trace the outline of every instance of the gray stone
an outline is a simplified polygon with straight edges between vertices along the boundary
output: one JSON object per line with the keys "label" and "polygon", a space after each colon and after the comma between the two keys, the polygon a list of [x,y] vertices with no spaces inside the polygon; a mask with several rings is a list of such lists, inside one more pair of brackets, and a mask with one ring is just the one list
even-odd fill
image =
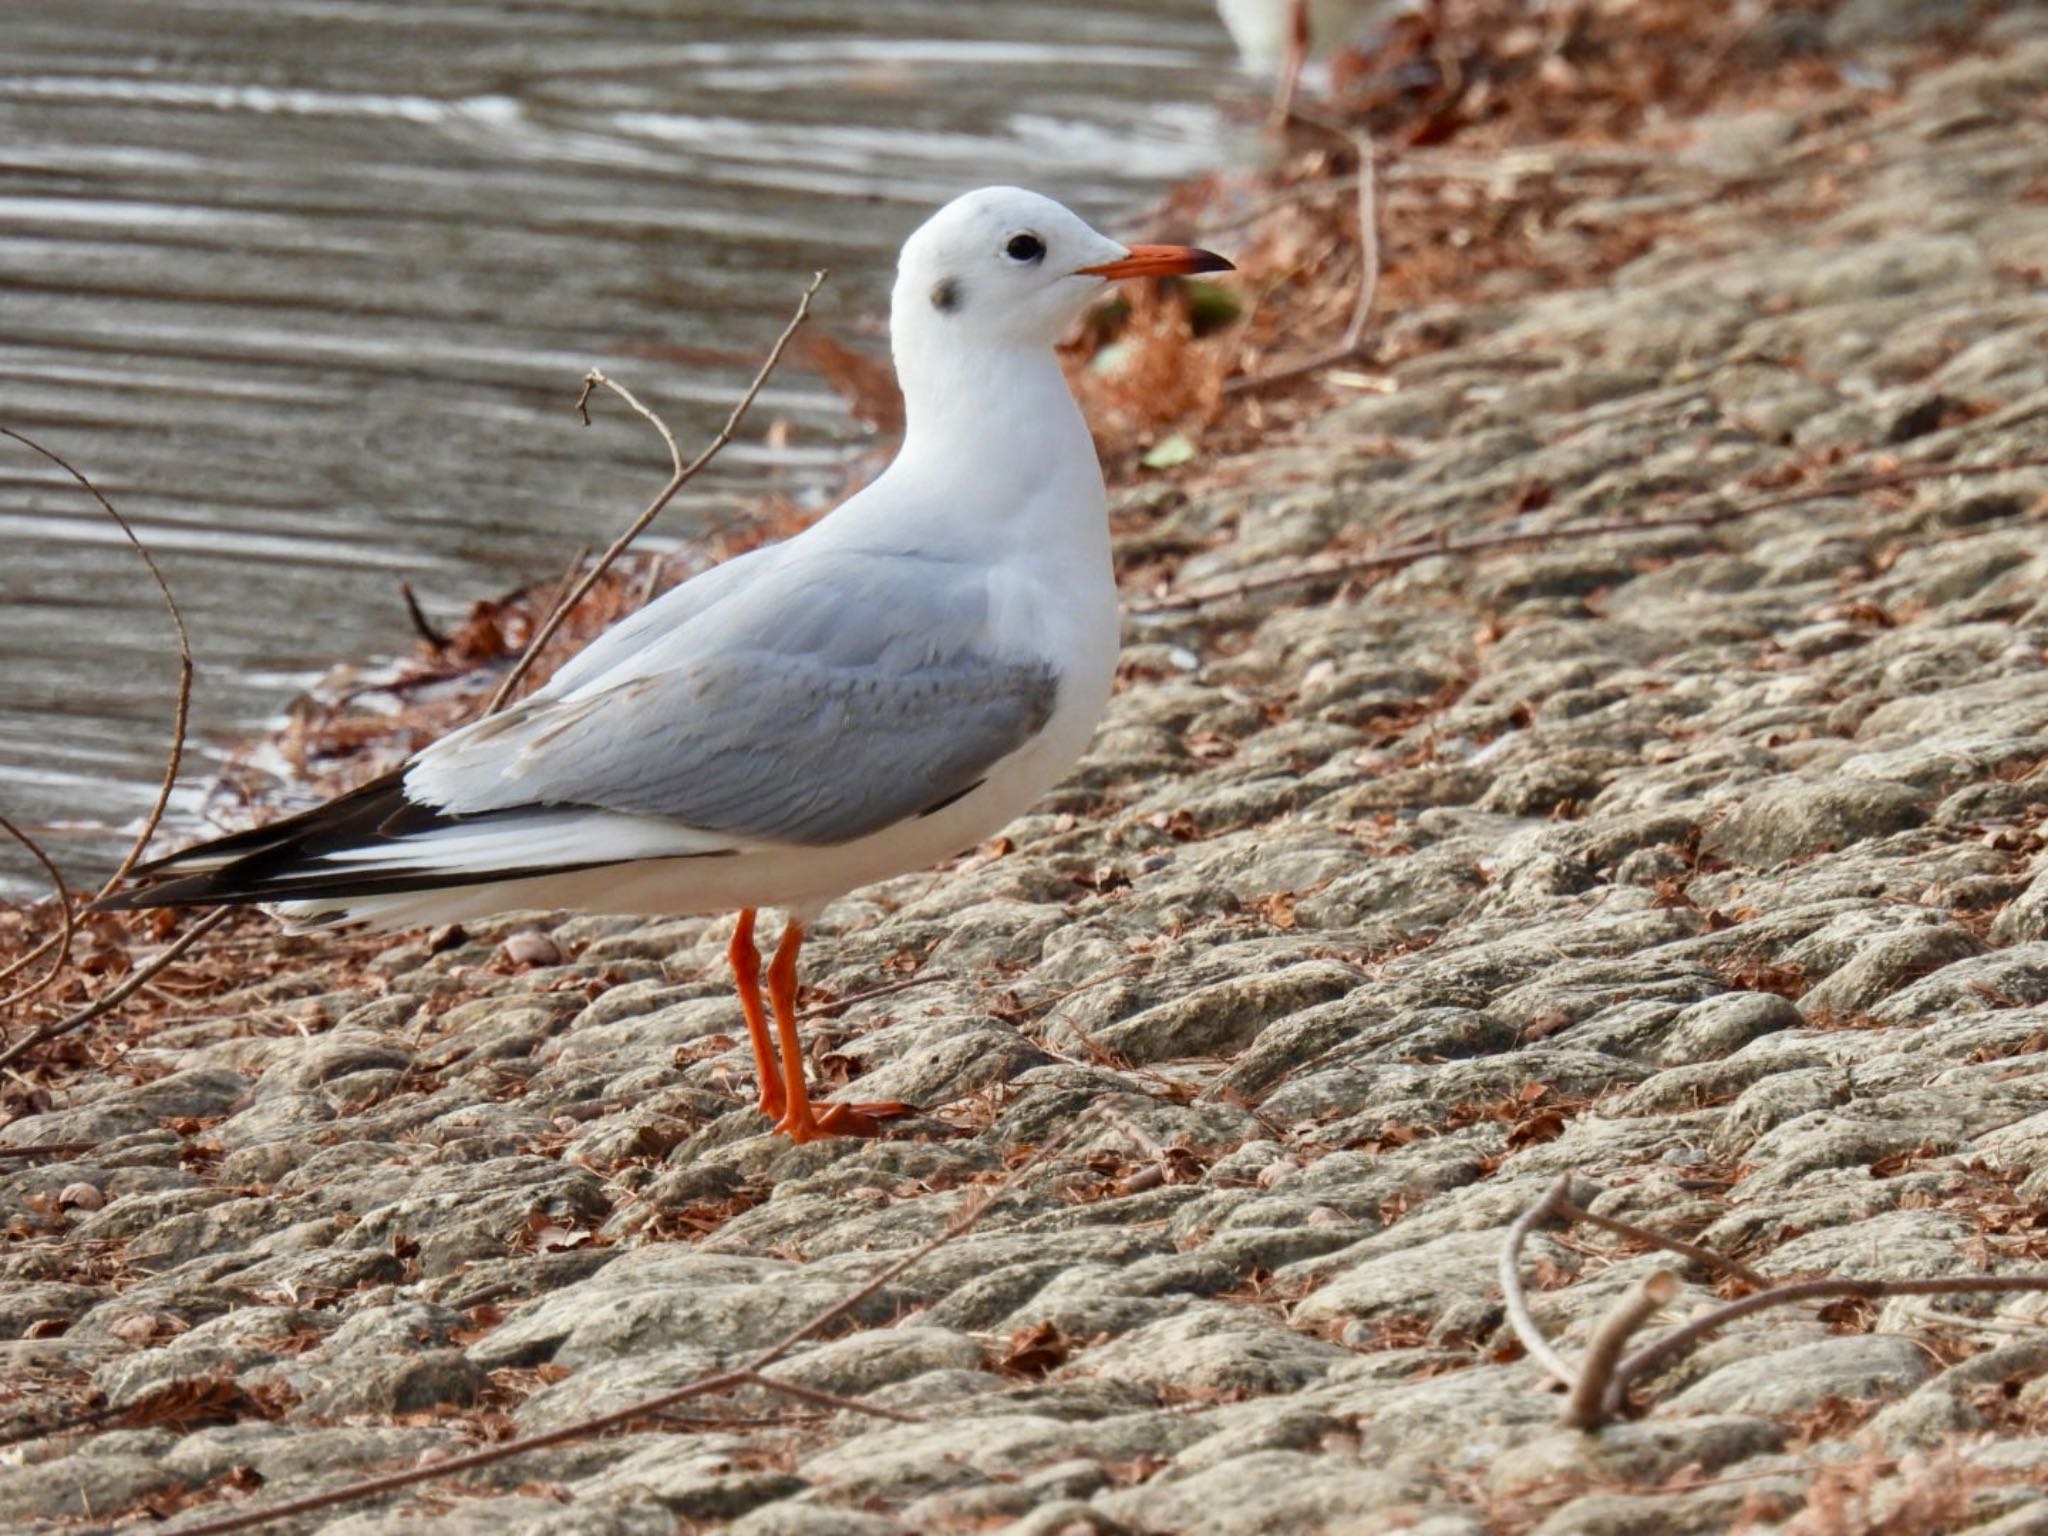
{"label": "gray stone", "polygon": [[1322,1378],[1347,1352],[1247,1310],[1217,1304],[1199,1305],[1141,1327],[1093,1351],[1077,1370],[1160,1389],[1258,1393],[1292,1391]]}
{"label": "gray stone", "polygon": [[1843,1336],[1736,1360],[1714,1371],[1658,1405],[1660,1413],[1683,1414],[1738,1412],[1769,1416],[1805,1413],[1830,1397],[1853,1401],[1902,1395],[1923,1383],[1934,1371],[1925,1351],[1912,1340],[1890,1337]]}
{"label": "gray stone", "polygon": [[1992,924],[1989,936],[1995,944],[2006,946],[2048,939],[2048,868],[2043,868],[1998,914]]}
{"label": "gray stone", "polygon": [[1738,864],[1768,867],[1916,827],[1926,818],[1915,792],[1902,786],[1875,781],[1840,778],[1813,781],[1790,777],[1747,790],[1706,832],[1703,848]]}
{"label": "gray stone", "polygon": [[330,1420],[362,1415],[386,1416],[427,1412],[440,1407],[465,1408],[476,1405],[491,1383],[484,1371],[455,1349],[434,1349],[411,1356],[350,1358],[345,1370],[322,1373],[326,1378],[318,1389],[307,1395],[293,1412],[294,1419]]}
{"label": "gray stone", "polygon": [[84,1520],[122,1509],[151,1494],[169,1492],[186,1486],[186,1480],[156,1456],[136,1454],[99,1454],[87,1452],[26,1466],[0,1467],[0,1517],[23,1531],[43,1522]]}
{"label": "gray stone", "polygon": [[[470,1357],[485,1368],[550,1362],[573,1366],[684,1343],[738,1351],[766,1346],[851,1290],[847,1282],[812,1276],[785,1262],[650,1248],[623,1256],[589,1279],[548,1296],[508,1320],[470,1349]],[[853,1311],[854,1321],[878,1322],[894,1310],[894,1295],[885,1287]]]}
{"label": "gray stone", "polygon": [[1801,997],[1799,1011],[1813,1021],[1846,1018],[1867,1012],[1903,987],[1951,963],[1982,953],[1982,944],[1960,927],[1948,925],[1936,927],[1910,927],[1893,934],[1879,936],[1862,946],[1851,960]]}
{"label": "gray stone", "polygon": [[2013,1008],[2048,1001],[2048,942],[2034,942],[1973,958],[1960,958],[1894,994],[1872,1010],[1873,1016],[1884,1022],[1920,1021],[2005,1008]]}
{"label": "gray stone", "polygon": [[[1223,1053],[1247,1045],[1276,1020],[1344,994],[1357,984],[1359,977],[1332,963],[1314,961],[1266,975],[1221,982],[1092,1032],[1097,1046],[1134,1061],[1151,1062]],[[1061,1038],[1079,1041],[1071,1031]]]}
{"label": "gray stone", "polygon": [[735,1521],[729,1528],[733,1536],[904,1536],[906,1527],[885,1515],[782,1500],[761,1507]]}
{"label": "gray stone", "polygon": [[1687,1007],[1674,1018],[1665,1033],[1659,1059],[1665,1067],[1714,1060],[1734,1053],[1752,1040],[1775,1031],[1796,1026],[1802,1022],[1801,1013],[1788,999],[1774,993],[1744,992],[1711,998]]}
{"label": "gray stone", "polygon": [[1271,1532],[1329,1533],[1362,1527],[1405,1528],[1433,1496],[1427,1482],[1323,1456],[1275,1450],[1238,1458],[1170,1483],[1109,1495],[1101,1503],[1134,1531],[1161,1536],[1264,1536]]}
{"label": "gray stone", "polygon": [[1976,7],[1964,0],[1847,0],[1826,23],[1826,38],[1835,47],[1855,48],[1878,44],[1908,43],[1938,32],[1964,32],[1973,27],[1979,14]]}

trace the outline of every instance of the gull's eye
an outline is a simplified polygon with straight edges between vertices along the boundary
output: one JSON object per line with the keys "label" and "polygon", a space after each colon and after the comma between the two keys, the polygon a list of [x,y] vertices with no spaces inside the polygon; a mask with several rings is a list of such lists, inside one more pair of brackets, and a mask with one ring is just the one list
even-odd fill
{"label": "gull's eye", "polygon": [[1005,252],[1010,258],[1021,263],[1035,263],[1044,257],[1047,248],[1044,243],[1036,234],[1022,233],[1014,236],[1006,243]]}

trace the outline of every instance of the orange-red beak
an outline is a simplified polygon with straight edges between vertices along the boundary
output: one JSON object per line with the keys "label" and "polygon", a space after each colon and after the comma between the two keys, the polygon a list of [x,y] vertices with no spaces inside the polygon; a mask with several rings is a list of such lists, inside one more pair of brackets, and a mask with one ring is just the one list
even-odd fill
{"label": "orange-red beak", "polygon": [[1140,244],[1129,247],[1128,254],[1123,258],[1095,266],[1078,269],[1081,274],[1113,279],[1154,276],[1178,275],[1235,270],[1233,263],[1221,256],[1203,249],[1185,246]]}

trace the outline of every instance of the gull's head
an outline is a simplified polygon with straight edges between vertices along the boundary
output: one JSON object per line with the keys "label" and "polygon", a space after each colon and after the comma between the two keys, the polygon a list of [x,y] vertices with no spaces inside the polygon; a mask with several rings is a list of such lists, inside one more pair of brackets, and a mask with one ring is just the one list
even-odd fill
{"label": "gull's head", "polygon": [[1051,346],[1110,281],[1116,278],[1232,270],[1230,261],[1194,247],[1154,245],[1127,246],[1096,231],[1071,210],[1039,194],[1013,187],[987,187],[960,196],[939,210],[905,241],[892,300],[892,325],[900,342],[908,334],[931,338],[946,336],[987,343]]}

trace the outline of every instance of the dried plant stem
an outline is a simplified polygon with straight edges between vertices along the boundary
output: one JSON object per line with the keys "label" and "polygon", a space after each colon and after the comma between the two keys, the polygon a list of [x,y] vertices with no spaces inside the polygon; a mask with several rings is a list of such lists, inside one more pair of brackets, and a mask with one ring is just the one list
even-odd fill
{"label": "dried plant stem", "polygon": [[1583,1430],[1595,1430],[1605,1421],[1607,1396],[1618,1361],[1628,1342],[1656,1312],[1677,1297],[1679,1280],[1667,1270],[1657,1270],[1635,1282],[1612,1306],[1595,1331],[1570,1392],[1563,1415],[1565,1424]]}
{"label": "dried plant stem", "polygon": [[[1590,1216],[1570,1195],[1574,1175],[1566,1171],[1510,1226],[1500,1256],[1500,1280],[1509,1321],[1528,1353],[1571,1389],[1562,1418],[1571,1426],[1590,1432],[1627,1411],[1631,1386],[1657,1368],[1687,1352],[1712,1333],[1741,1318],[1772,1307],[1822,1299],[2048,1291],[2048,1273],[1899,1280],[1826,1278],[1774,1283],[1718,1254],[1628,1223]],[[1585,1220],[1739,1275],[1762,1289],[1693,1318],[1625,1358],[1621,1351],[1656,1311],[1676,1297],[1679,1281],[1668,1270],[1653,1271],[1619,1298],[1597,1328],[1583,1364],[1575,1370],[1552,1348],[1528,1311],[1520,1276],[1520,1253],[1529,1234],[1550,1219]]]}
{"label": "dried plant stem", "polygon": [[820,269],[803,292],[794,311],[749,386],[709,444],[686,466],[674,437],[664,422],[625,388],[596,370],[587,373],[575,407],[588,423],[587,405],[593,389],[607,388],[653,425],[670,451],[673,474],[651,503],[612,544],[563,599],[557,602],[507,676],[493,694],[483,713],[494,714],[505,706],[563,622],[622,553],[629,547],[684,485],[694,478],[733,438],[741,422],[782,357],[795,333],[809,315],[812,300],[830,274]]}
{"label": "dried plant stem", "polygon": [[1352,136],[1359,159],[1357,210],[1361,269],[1351,317],[1338,350],[1348,355],[1355,355],[1361,346],[1376,299],[1381,273],[1381,261],[1377,211],[1377,166],[1374,142],[1368,133],[1360,129]]}
{"label": "dried plant stem", "polygon": [[926,1423],[924,1416],[872,1404],[806,1385],[766,1376],[756,1371],[744,1372],[744,1382],[830,1409],[879,1417],[902,1423]]}
{"label": "dried plant stem", "polygon": [[105,896],[126,877],[141,856],[160,823],[180,769],[188,725],[195,668],[187,629],[180,609],[158,565],[126,519],[82,472],[56,453],[17,431],[0,425],[0,435],[16,441],[60,468],[86,490],[118,527],[144,563],[164,601],[175,632],[179,652],[180,670],[170,750],[156,799],[121,864],[98,891],[97,896]]}
{"label": "dried plant stem", "polygon": [[1335,347],[1298,363],[1264,373],[1227,379],[1222,387],[1226,395],[1252,392],[1299,379],[1334,365],[1354,360],[1361,350],[1380,282],[1381,262],[1377,204],[1377,163],[1374,142],[1369,134],[1317,118],[1302,118],[1346,138],[1353,146],[1359,162],[1356,190],[1360,271],[1352,311],[1343,336]]}
{"label": "dried plant stem", "polygon": [[1709,1335],[1743,1317],[1769,1308],[1802,1302],[1838,1298],[1873,1299],[1893,1297],[2048,1291],[2048,1273],[1960,1276],[1925,1279],[1867,1279],[1823,1278],[1786,1282],[1723,1305],[1682,1324],[1619,1363],[1602,1402],[1606,1416],[1623,1412],[1632,1385],[1660,1366],[1690,1350]]}
{"label": "dried plant stem", "polygon": [[218,906],[202,917],[186,932],[104,995],[71,1015],[38,1028],[0,1052],[0,1069],[9,1066],[31,1049],[72,1032],[115,1008],[186,952],[199,940],[227,919],[232,909]]}
{"label": "dried plant stem", "polygon": [[0,982],[4,982],[28,967],[57,946],[62,937],[61,932],[51,935],[33,948],[0,969]]}
{"label": "dried plant stem", "polygon": [[[28,834],[7,817],[0,815],[0,828],[15,838],[40,864],[52,882],[54,899],[61,923],[60,932],[55,936],[57,953],[49,968],[42,976],[0,999],[1,1010],[27,1001],[52,983],[62,971],[69,958],[75,920],[63,875],[44,849]],[[20,964],[25,964],[49,949],[48,942],[37,947]],[[11,966],[5,974],[11,976],[16,968]]]}
{"label": "dried plant stem", "polygon": [[0,1146],[0,1161],[11,1159],[26,1159],[40,1157],[70,1157],[97,1149],[101,1143],[95,1141],[78,1140],[63,1142],[37,1143],[24,1145]]}
{"label": "dried plant stem", "polygon": [[799,1023],[834,1016],[855,1005],[880,998],[896,995],[926,985],[952,979],[945,971],[933,970],[895,982],[816,1004],[798,1012],[796,1018]]}
{"label": "dried plant stem", "polygon": [[1719,1270],[1756,1289],[1768,1288],[1774,1282],[1732,1258],[1700,1246],[1621,1219],[1593,1213],[1565,1198],[1557,1206],[1553,1214],[1568,1221],[1581,1222],[1638,1241],[1650,1244],[1709,1268]]}
{"label": "dried plant stem", "polygon": [[1988,464],[1944,464],[1915,466],[1893,472],[1849,478],[1737,505],[1642,520],[1608,520],[1455,539],[1446,536],[1421,539],[1380,552],[1308,564],[1202,591],[1166,596],[1130,606],[1138,614],[1183,611],[1297,585],[1388,572],[1439,556],[1458,556],[1526,546],[1542,546],[1582,539],[1712,527],[1800,504],[1904,486],[1933,479],[1998,475],[2021,469],[2048,467],[2048,455],[2027,455]]}
{"label": "dried plant stem", "polygon": [[1136,1145],[1144,1155],[1156,1161],[1165,1161],[1170,1150],[1134,1121],[1112,1106],[1105,1102],[1097,1106],[1097,1112],[1104,1121]]}
{"label": "dried plant stem", "polygon": [[[838,1320],[930,1254],[972,1231],[993,1208],[1077,1133],[1090,1117],[1084,1115],[1039,1148],[983,1197],[969,1201],[938,1235],[879,1270],[874,1276],[738,1367],[702,1376],[687,1384],[620,1409],[462,1455],[353,1482],[338,1488],[235,1513],[182,1528],[183,1536],[223,1536],[288,1517],[332,1508],[487,1466],[543,1448],[583,1438],[661,1414],[679,1403],[742,1385],[755,1385],[805,1400],[870,1411],[877,1410],[764,1375],[765,1369]],[[886,1418],[899,1416],[888,1410],[880,1410]]]}
{"label": "dried plant stem", "polygon": [[1559,1212],[1561,1205],[1568,1201],[1573,1176],[1568,1172],[1557,1177],[1538,1200],[1520,1215],[1510,1227],[1499,1259],[1499,1277],[1509,1321],[1525,1350],[1560,1382],[1569,1386],[1576,1382],[1576,1371],[1551,1345],[1529,1312],[1520,1271],[1521,1251],[1529,1235]]}
{"label": "dried plant stem", "polygon": [[426,616],[410,581],[400,580],[399,587],[408,618],[415,632],[437,655],[446,651],[450,643],[448,636],[440,632]]}

